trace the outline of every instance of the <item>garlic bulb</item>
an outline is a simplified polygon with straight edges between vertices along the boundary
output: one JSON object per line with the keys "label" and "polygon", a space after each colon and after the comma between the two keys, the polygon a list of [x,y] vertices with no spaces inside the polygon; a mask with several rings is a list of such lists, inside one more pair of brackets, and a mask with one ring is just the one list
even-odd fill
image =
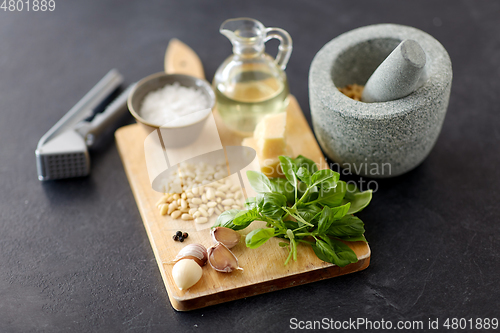
{"label": "garlic bulb", "polygon": [[214,243],[215,245],[218,241],[219,242],[223,243],[228,249],[230,249],[239,243],[241,236],[239,233],[232,229],[224,227],[217,227],[211,230],[211,236]]}
{"label": "garlic bulb", "polygon": [[181,249],[173,261],[174,262],[178,262],[179,260],[186,259],[191,259],[193,260],[201,266],[205,266],[207,259],[207,250],[203,245],[199,244],[190,244]]}
{"label": "garlic bulb", "polygon": [[202,268],[194,260],[190,259],[182,259],[175,264],[172,270],[172,275],[175,282],[177,286],[180,290],[184,290],[189,288],[196,284],[200,280],[202,276]]}
{"label": "garlic bulb", "polygon": [[223,244],[223,243],[219,242],[213,246],[208,249],[208,261],[212,267],[217,271],[222,272],[232,272],[234,269],[243,270],[240,266],[239,268],[238,260],[234,254]]}

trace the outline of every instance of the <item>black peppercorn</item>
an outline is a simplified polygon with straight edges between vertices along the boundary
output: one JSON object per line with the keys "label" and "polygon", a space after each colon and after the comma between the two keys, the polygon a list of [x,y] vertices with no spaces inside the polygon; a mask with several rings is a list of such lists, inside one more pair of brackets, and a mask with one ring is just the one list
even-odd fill
{"label": "black peppercorn", "polygon": [[188,233],[186,232],[185,231],[182,235],[182,237],[185,238],[183,239],[188,238]]}
{"label": "black peppercorn", "polygon": [[173,240],[176,241],[178,240],[178,238],[177,234],[174,234],[173,236]]}
{"label": "black peppercorn", "polygon": [[177,237],[181,237],[183,235],[181,231],[177,231],[176,233]]}
{"label": "black peppercorn", "polygon": [[177,239],[181,242],[185,241],[184,240],[184,236],[183,238],[182,236]]}

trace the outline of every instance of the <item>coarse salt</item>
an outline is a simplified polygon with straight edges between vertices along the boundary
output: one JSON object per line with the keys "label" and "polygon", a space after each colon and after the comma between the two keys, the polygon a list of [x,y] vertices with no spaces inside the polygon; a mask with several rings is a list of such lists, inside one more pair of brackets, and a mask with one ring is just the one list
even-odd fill
{"label": "coarse salt", "polygon": [[209,108],[209,102],[205,94],[201,91],[193,87],[187,87],[181,86],[177,81],[175,83],[151,92],[146,95],[142,104],[140,114],[143,119],[151,123],[159,125],[166,124],[189,115],[195,112]]}

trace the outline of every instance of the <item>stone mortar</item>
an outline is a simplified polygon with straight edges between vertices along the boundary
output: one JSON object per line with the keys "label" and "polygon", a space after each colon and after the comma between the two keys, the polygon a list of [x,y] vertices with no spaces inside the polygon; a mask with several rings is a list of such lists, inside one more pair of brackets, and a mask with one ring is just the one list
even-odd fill
{"label": "stone mortar", "polygon": [[[386,178],[400,175],[418,166],[427,156],[436,142],[444,120],[449,100],[452,78],[451,60],[446,50],[438,41],[428,34],[415,28],[392,24],[379,24],[359,28],[343,34],[326,44],[316,55],[312,62],[309,75],[309,98],[313,125],[318,141],[326,154],[343,168],[349,168],[352,173],[373,178]],[[421,45],[427,56],[426,72],[428,79],[424,85],[411,94],[398,100],[376,103],[365,103],[353,100],[340,92],[337,88],[352,84],[364,85],[374,71],[400,42],[406,39],[413,39]]]}

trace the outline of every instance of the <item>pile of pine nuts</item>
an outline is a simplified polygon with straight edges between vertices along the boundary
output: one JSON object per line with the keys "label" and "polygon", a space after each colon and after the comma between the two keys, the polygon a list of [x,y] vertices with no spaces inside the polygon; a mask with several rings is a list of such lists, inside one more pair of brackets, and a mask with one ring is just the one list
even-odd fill
{"label": "pile of pine nuts", "polygon": [[[167,193],[156,203],[161,215],[170,215],[173,219],[192,220],[199,224],[207,223],[214,214],[219,215],[224,211],[232,209],[243,209],[244,198],[241,187],[237,184],[233,184],[230,177],[219,179],[223,176],[227,176],[227,171],[224,169],[226,164],[219,164],[215,167],[202,163],[195,166],[191,164],[183,163],[180,167],[178,173],[182,189],[182,193]],[[175,179],[172,183],[179,184]]]}

